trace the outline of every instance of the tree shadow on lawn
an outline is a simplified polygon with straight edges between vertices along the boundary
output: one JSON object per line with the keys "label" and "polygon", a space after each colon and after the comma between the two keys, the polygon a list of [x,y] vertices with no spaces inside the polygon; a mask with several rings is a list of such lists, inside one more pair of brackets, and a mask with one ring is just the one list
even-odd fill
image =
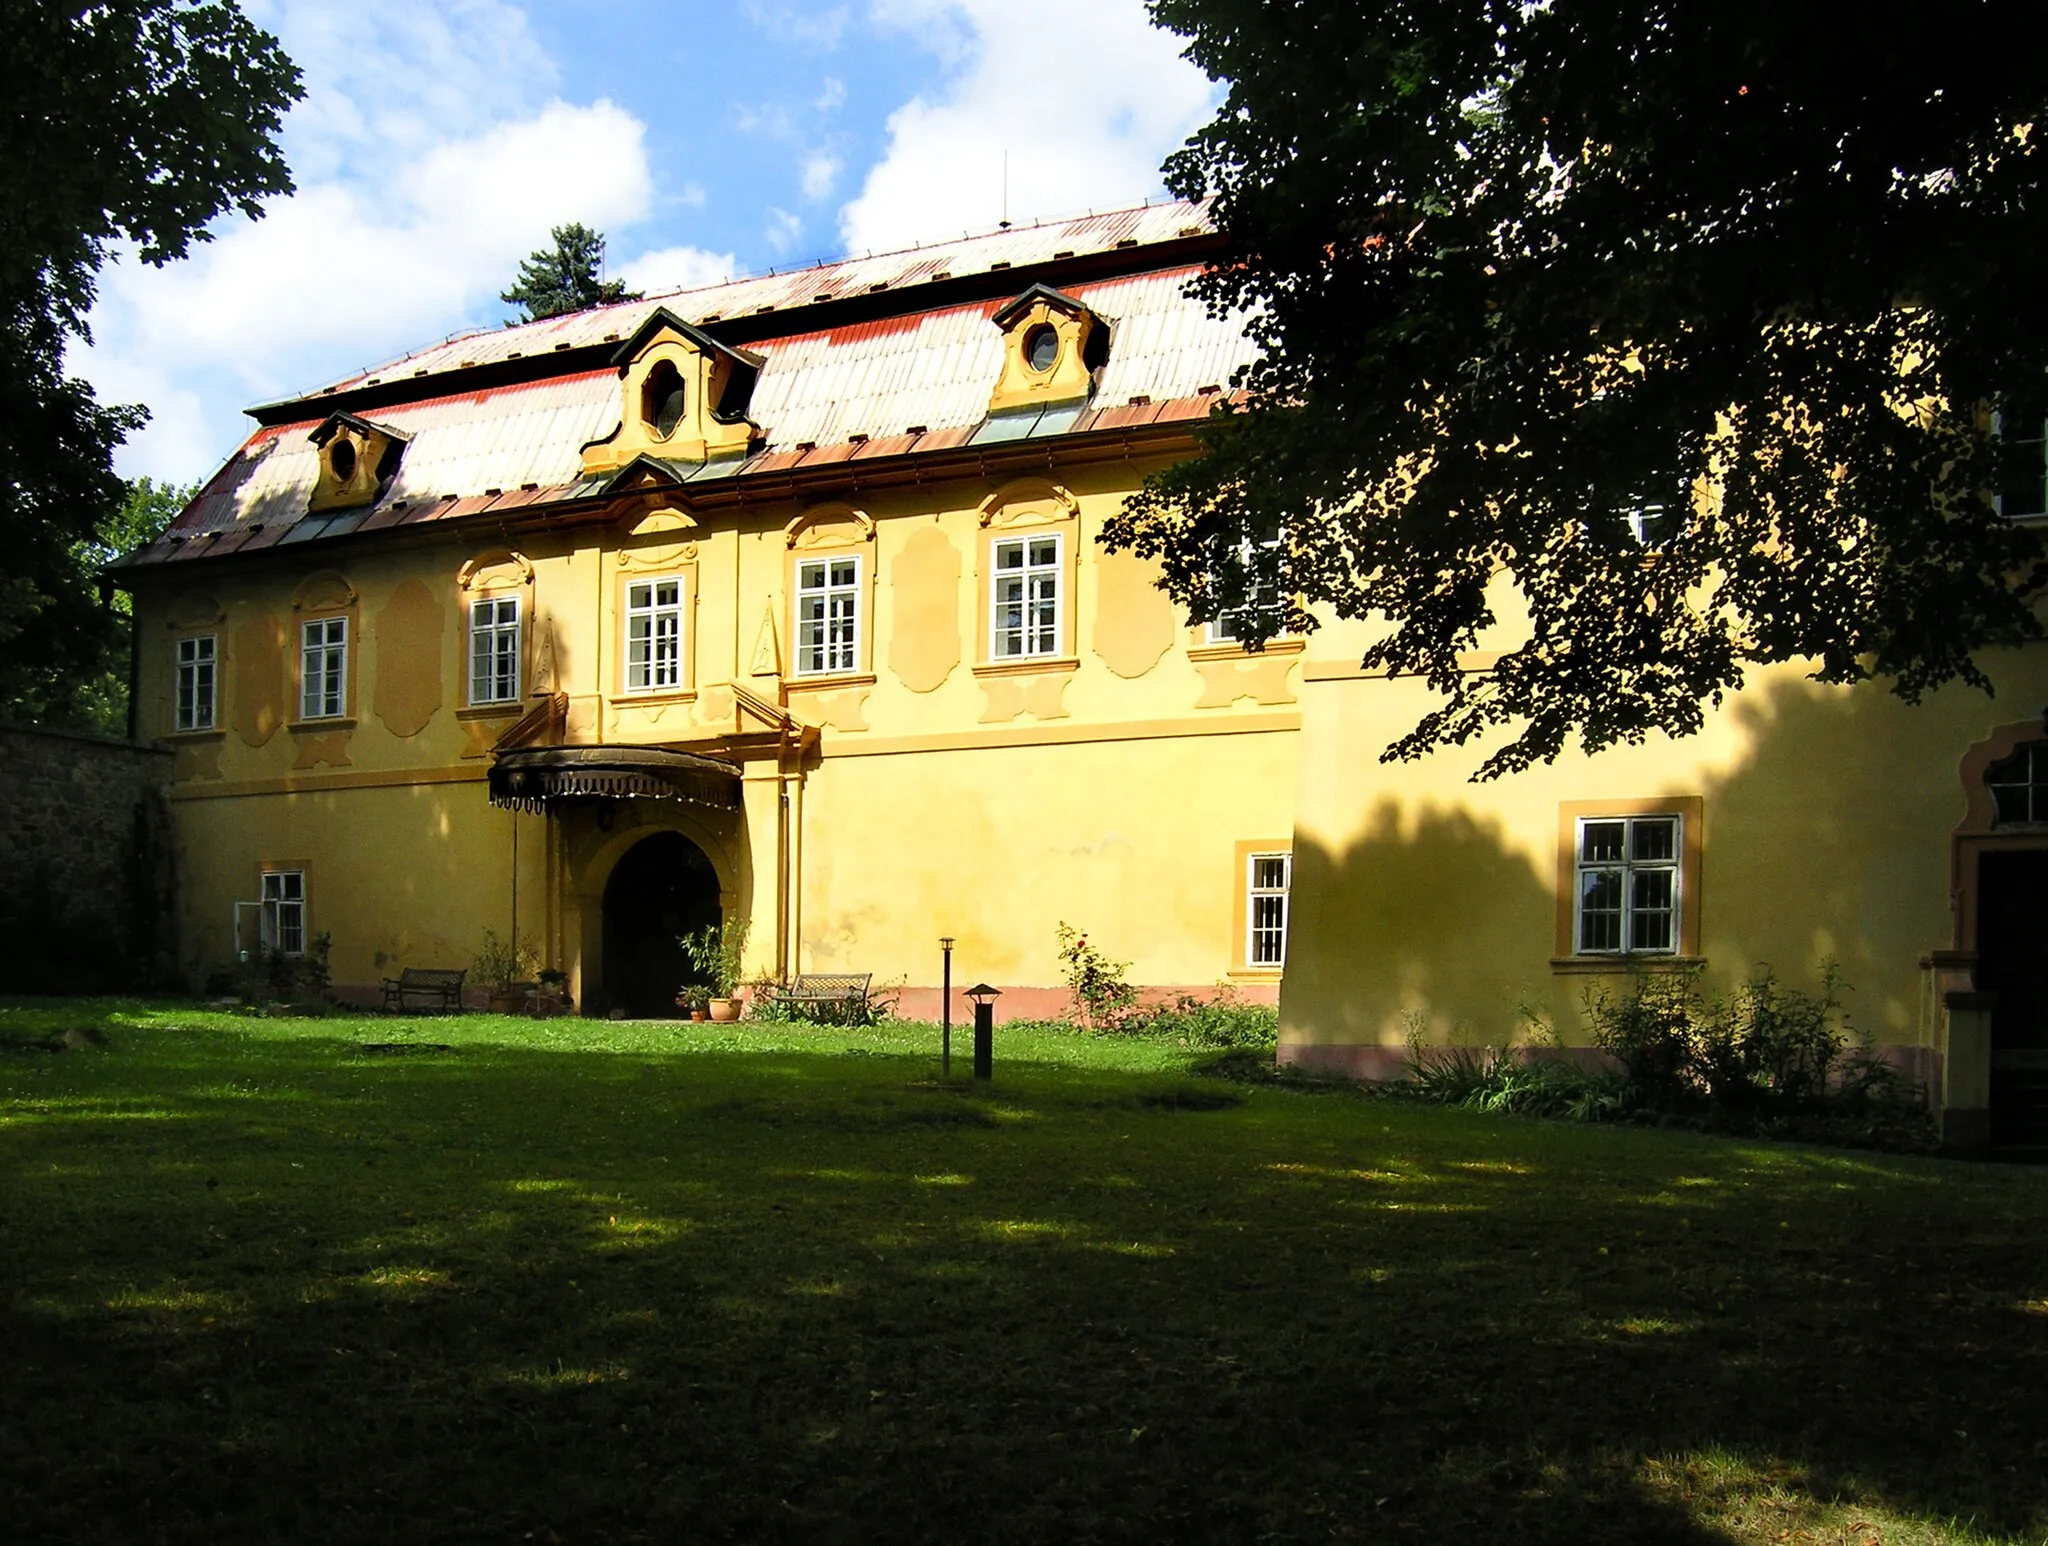
{"label": "tree shadow on lawn", "polygon": [[179,1048],[0,1065],[0,1264],[6,1283],[0,1472],[21,1539],[360,1538],[858,1540],[1372,1539],[1686,1542],[1777,1537],[1728,1520],[1667,1477],[1711,1453],[1796,1500],[1848,1496],[1909,1529],[1962,1518],[1986,1534],[2039,1537],[2048,1519],[2041,1438],[2048,1337],[2041,1178],[1947,1165],[1499,1121],[1389,1103],[1256,1092],[1235,1109],[1179,1108],[1168,1079],[1018,1072],[985,1095],[934,1091],[908,1060],[468,1054],[390,1060],[308,1041],[253,1045],[200,1036]]}

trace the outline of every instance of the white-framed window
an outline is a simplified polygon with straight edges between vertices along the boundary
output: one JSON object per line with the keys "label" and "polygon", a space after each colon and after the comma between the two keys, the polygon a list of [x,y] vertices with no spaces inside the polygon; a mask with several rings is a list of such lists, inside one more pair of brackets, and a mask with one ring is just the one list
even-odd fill
{"label": "white-framed window", "polygon": [[1281,968],[1285,960],[1292,855],[1286,852],[1249,853],[1246,860],[1246,965],[1257,968]]}
{"label": "white-framed window", "polygon": [[1678,947],[1683,817],[1673,813],[1647,816],[1578,818],[1576,833],[1575,941],[1578,954],[1675,953]]}
{"label": "white-framed window", "polygon": [[679,691],[683,684],[682,633],[685,584],[680,577],[635,580],[626,586],[626,691],[631,692]]}
{"label": "white-framed window", "polygon": [[1220,614],[1208,624],[1207,638],[1209,643],[1235,643],[1248,632],[1244,623],[1254,616],[1270,621],[1270,629],[1261,631],[1269,637],[1278,632],[1286,616],[1286,601],[1282,586],[1280,557],[1284,546],[1284,530],[1276,524],[1261,531],[1256,541],[1246,538],[1224,553],[1225,561],[1241,569],[1246,578],[1246,599],[1242,606]]}
{"label": "white-framed window", "polygon": [[305,888],[303,871],[264,871],[260,878],[260,935],[263,946],[269,952],[291,956],[303,955],[305,947]]}
{"label": "white-framed window", "polygon": [[301,718],[305,720],[340,717],[347,712],[347,687],[348,621],[346,617],[329,617],[307,621],[302,626],[301,690]]}
{"label": "white-framed window", "polygon": [[860,560],[856,554],[800,561],[796,567],[796,642],[795,675],[811,675],[856,670],[858,664]]}
{"label": "white-framed window", "polygon": [[990,654],[995,660],[1056,655],[1060,652],[1062,537],[1057,533],[998,540],[992,544],[993,583]]}
{"label": "white-framed window", "polygon": [[520,603],[517,595],[476,599],[470,606],[469,703],[479,705],[517,702],[520,695],[520,652],[521,630]]}
{"label": "white-framed window", "polygon": [[177,731],[196,731],[213,729],[216,717],[216,685],[217,635],[204,635],[178,640],[176,651],[176,699],[174,726]]}
{"label": "white-framed window", "polygon": [[1992,426],[1998,439],[1999,472],[1997,502],[1998,511],[2009,519],[2048,516],[2048,422],[2039,411],[2012,410],[1995,413]]}

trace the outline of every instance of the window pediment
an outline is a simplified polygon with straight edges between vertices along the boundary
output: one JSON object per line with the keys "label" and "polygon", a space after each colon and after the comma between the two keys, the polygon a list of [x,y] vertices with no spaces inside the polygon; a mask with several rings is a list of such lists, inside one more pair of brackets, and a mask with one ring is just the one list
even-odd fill
{"label": "window pediment", "polygon": [[582,472],[589,477],[615,472],[644,457],[663,462],[700,463],[720,456],[744,454],[762,432],[747,416],[747,408],[763,359],[750,351],[731,347],[663,308],[657,308],[612,358],[621,380],[621,422],[613,434],[582,447]]}

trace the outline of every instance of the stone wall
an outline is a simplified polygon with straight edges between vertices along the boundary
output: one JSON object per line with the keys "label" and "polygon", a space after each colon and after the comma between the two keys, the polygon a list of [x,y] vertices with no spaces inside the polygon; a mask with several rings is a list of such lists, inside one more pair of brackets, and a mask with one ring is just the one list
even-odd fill
{"label": "stone wall", "polygon": [[0,991],[73,992],[144,986],[168,977],[176,958],[174,931],[174,846],[163,788],[174,760],[168,749],[41,729],[0,726]]}

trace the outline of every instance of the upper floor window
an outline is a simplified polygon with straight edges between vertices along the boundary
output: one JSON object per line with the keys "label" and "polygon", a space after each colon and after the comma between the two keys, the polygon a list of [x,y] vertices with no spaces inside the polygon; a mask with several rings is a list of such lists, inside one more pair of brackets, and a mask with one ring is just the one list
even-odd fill
{"label": "upper floor window", "polygon": [[520,604],[517,596],[498,596],[474,600],[470,607],[469,700],[472,706],[518,702],[520,694]]}
{"label": "upper floor window", "polygon": [[2037,406],[2029,410],[2017,408],[1994,415],[1994,431],[1998,438],[1999,480],[1997,503],[2000,513],[2009,518],[2048,516],[2048,419]]}
{"label": "upper floor window", "polygon": [[1994,826],[2048,823],[2048,740],[2021,745],[2011,756],[1994,765],[1986,772],[1985,781],[1994,801]]}
{"label": "upper floor window", "polygon": [[682,640],[684,585],[680,577],[633,581],[627,587],[626,689],[630,692],[676,691],[683,686]]}
{"label": "upper floor window", "polygon": [[260,936],[263,947],[273,953],[291,956],[303,955],[305,947],[305,888],[303,871],[265,871],[260,878]]}
{"label": "upper floor window", "polygon": [[1271,637],[1283,630],[1287,609],[1281,578],[1284,533],[1276,523],[1263,529],[1255,541],[1248,538],[1225,550],[1224,561],[1241,572],[1245,579],[1243,605],[1218,614],[1208,625],[1208,640],[1212,643],[1235,643],[1254,631],[1247,625],[1255,618],[1263,625],[1256,630],[1261,637]]}
{"label": "upper floor window", "polygon": [[1247,856],[1246,964],[1251,967],[1281,968],[1285,962],[1291,855],[1285,852],[1253,853]]}
{"label": "upper floor window", "polygon": [[796,567],[797,622],[795,671],[798,676],[857,670],[858,654],[860,559],[851,555],[799,561]]}
{"label": "upper floor window", "polygon": [[1058,533],[998,540],[992,544],[992,585],[991,655],[998,660],[1058,655],[1061,637],[1061,537]]}
{"label": "upper floor window", "polygon": [[1581,954],[1628,953],[1676,953],[1678,938],[1680,868],[1682,851],[1681,817],[1675,814],[1630,817],[1580,818],[1577,824],[1575,910],[1577,952]]}
{"label": "upper floor window", "polygon": [[300,717],[305,720],[341,717],[347,712],[348,618],[328,617],[307,621],[302,624]]}
{"label": "upper floor window", "polygon": [[217,635],[204,635],[179,640],[177,644],[176,668],[177,674],[174,726],[177,731],[196,731],[213,729],[216,717],[216,673]]}

